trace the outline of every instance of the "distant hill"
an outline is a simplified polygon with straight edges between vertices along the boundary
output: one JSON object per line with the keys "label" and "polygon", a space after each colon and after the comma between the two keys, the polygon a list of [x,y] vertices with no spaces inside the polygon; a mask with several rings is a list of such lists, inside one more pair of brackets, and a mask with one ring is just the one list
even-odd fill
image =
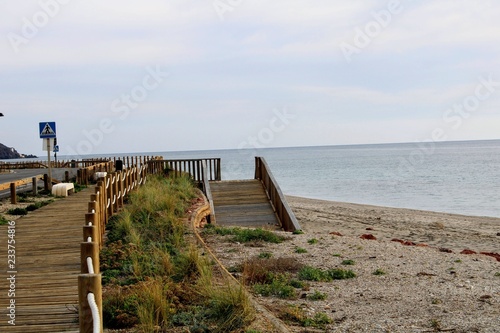
{"label": "distant hill", "polygon": [[29,158],[36,158],[36,156],[32,155],[24,155],[17,152],[14,148],[10,148],[0,143],[0,159],[16,159],[28,157]]}

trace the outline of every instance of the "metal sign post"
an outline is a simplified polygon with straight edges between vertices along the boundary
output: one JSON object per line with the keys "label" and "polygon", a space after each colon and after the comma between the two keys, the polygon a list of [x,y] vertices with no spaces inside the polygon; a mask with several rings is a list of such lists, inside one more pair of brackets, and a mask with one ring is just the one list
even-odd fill
{"label": "metal sign post", "polygon": [[40,138],[46,140],[46,144],[48,164],[48,174],[49,182],[48,186],[50,191],[52,188],[52,176],[51,163],[52,139],[56,139],[56,122],[39,122],[39,128]]}
{"label": "metal sign post", "polygon": [[47,143],[47,148],[48,166],[48,182],[49,180],[48,186],[50,192],[52,189],[52,177],[51,162],[51,158],[50,160],[51,154],[51,140],[49,139],[45,139]]}

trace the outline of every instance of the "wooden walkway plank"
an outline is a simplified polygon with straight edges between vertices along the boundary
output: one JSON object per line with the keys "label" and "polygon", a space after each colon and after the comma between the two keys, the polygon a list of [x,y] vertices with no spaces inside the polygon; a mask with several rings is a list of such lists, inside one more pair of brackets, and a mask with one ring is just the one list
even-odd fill
{"label": "wooden walkway plank", "polygon": [[264,189],[261,182],[257,180],[227,181],[211,182],[210,186],[212,193],[217,224],[224,226],[238,226],[258,228],[275,229],[279,229],[279,223],[274,210]]}
{"label": "wooden walkway plank", "polygon": [[[12,333],[77,332],[79,328],[78,323],[78,275],[80,271],[80,244],[83,240],[82,231],[85,215],[88,210],[88,204],[92,191],[87,189],[57,201],[28,214],[16,221],[15,230],[16,271],[15,276],[15,297],[9,297],[8,268],[7,256],[8,226],[0,226],[0,284],[0,332]],[[15,326],[9,324],[9,305],[11,300],[15,300]]]}

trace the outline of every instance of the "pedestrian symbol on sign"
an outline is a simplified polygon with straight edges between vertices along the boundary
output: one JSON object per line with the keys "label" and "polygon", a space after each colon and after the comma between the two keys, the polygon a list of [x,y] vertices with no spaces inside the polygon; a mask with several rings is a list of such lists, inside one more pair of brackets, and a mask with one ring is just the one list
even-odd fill
{"label": "pedestrian symbol on sign", "polygon": [[54,133],[54,132],[48,123],[45,126],[45,127],[42,134],[45,135],[53,135]]}
{"label": "pedestrian symbol on sign", "polygon": [[56,138],[56,123],[54,122],[44,122],[39,124],[40,134],[40,138],[44,139],[49,138]]}

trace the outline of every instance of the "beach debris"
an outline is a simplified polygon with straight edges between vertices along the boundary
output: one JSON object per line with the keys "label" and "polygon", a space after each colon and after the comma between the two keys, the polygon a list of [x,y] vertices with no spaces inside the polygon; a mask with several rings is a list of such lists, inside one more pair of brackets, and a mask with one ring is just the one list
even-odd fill
{"label": "beach debris", "polygon": [[397,242],[398,242],[405,246],[411,246],[424,247],[428,247],[428,244],[422,243],[416,243],[411,241],[394,238],[390,241]]}
{"label": "beach debris", "polygon": [[439,251],[441,252],[448,253],[455,253],[450,249],[441,247],[440,249],[439,247]]}
{"label": "beach debris", "polygon": [[496,260],[500,262],[500,254],[496,253],[482,252],[480,254],[492,257],[496,259]]}
{"label": "beach debris", "polygon": [[420,272],[416,274],[418,275],[416,276],[421,276],[434,277],[438,275],[424,272]]}
{"label": "beach debris", "polygon": [[367,231],[374,231],[374,228],[370,227],[366,228]]}
{"label": "beach debris", "polygon": [[339,232],[331,232],[328,234],[342,237],[343,235]]}
{"label": "beach debris", "polygon": [[361,239],[370,240],[377,240],[377,239],[374,235],[370,234],[362,234],[364,235],[360,236]]}
{"label": "beach debris", "polygon": [[476,254],[478,253],[474,251],[469,249],[465,249],[461,252],[459,253],[462,254],[469,255]]}
{"label": "beach debris", "polygon": [[496,236],[500,236],[500,232],[496,234]]}

